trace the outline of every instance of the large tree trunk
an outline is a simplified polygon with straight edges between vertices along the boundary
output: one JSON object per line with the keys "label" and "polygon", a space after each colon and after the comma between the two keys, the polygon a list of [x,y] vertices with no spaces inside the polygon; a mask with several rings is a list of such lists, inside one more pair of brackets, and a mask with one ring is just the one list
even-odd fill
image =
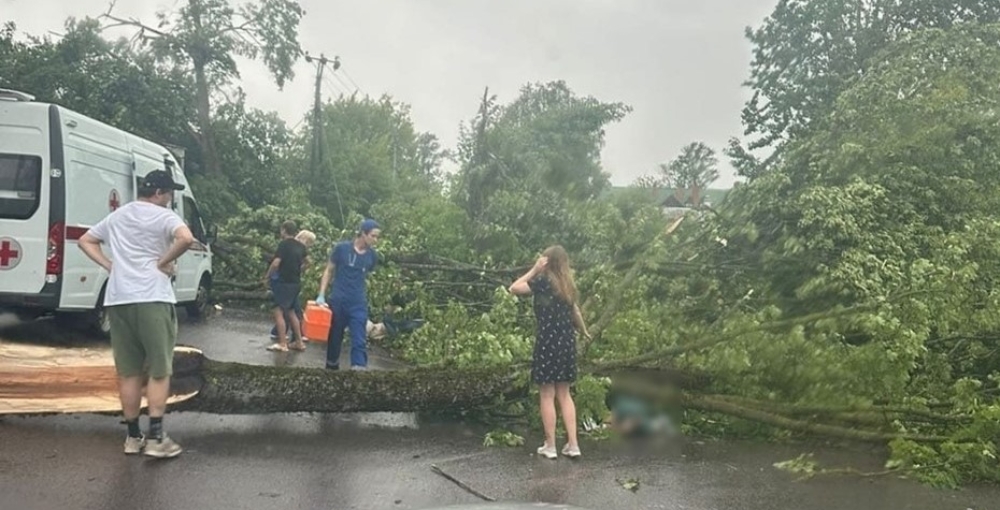
{"label": "large tree trunk", "polygon": [[[456,369],[450,368],[419,368],[397,371],[333,371],[322,369],[277,367],[213,361],[196,348],[180,346],[175,350],[169,407],[170,411],[193,411],[223,414],[256,414],[302,412],[381,412],[460,411],[487,405],[504,397],[518,398],[527,394],[526,379],[509,366]],[[118,413],[119,408],[117,382],[111,351],[107,347],[91,348],[41,347],[24,344],[0,343],[0,414]]]}
{"label": "large tree trunk", "polygon": [[201,131],[199,139],[204,157],[206,173],[213,177],[222,177],[221,167],[219,163],[213,128],[211,124],[210,94],[208,80],[203,63],[199,63],[195,58],[196,98],[196,104],[200,131]]}
{"label": "large tree trunk", "polygon": [[176,405],[172,409],[227,414],[251,414],[305,412],[404,412],[462,410],[484,405],[503,397],[525,396],[527,388],[509,366],[470,368],[458,370],[442,368],[428,369],[420,368],[398,371],[334,371],[323,369],[258,366],[214,361],[195,353],[177,353],[175,357],[174,393],[182,395],[198,388],[197,396]]}

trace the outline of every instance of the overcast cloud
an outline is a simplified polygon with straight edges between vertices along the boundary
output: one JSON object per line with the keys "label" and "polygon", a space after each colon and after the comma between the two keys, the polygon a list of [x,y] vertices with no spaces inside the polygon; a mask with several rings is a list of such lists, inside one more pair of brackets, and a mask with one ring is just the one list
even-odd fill
{"label": "overcast cloud", "polygon": [[[412,115],[418,129],[435,133],[446,147],[455,146],[460,122],[472,119],[486,85],[503,103],[514,99],[523,83],[564,79],[577,94],[630,104],[635,110],[621,122],[608,128],[603,164],[616,185],[625,185],[675,156],[684,144],[700,139],[720,152],[729,136],[741,136],[740,110],[749,93],[740,85],[748,77],[751,48],[743,34],[745,26],[756,26],[772,10],[775,0],[299,0],[306,12],[299,32],[303,48],[312,54],[338,55],[347,74],[369,95],[387,93],[412,106]],[[296,79],[280,92],[259,63],[242,65],[243,86],[253,106],[278,112],[291,125],[297,124],[312,101],[312,69],[300,61]],[[107,9],[107,0],[0,0],[0,21],[14,20],[22,32],[37,34],[60,30],[67,16],[95,16]],[[180,0],[118,0],[116,13],[152,21],[155,12],[177,6]],[[324,86],[324,96],[353,90],[352,81],[343,75],[329,79]],[[717,187],[730,187],[736,176],[720,153],[721,173]]]}

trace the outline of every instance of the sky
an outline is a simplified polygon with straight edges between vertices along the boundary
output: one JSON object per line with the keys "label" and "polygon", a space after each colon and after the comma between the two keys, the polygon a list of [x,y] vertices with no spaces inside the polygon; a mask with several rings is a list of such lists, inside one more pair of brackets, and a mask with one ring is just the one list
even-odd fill
{"label": "sky", "polygon": [[[503,104],[514,100],[523,84],[563,79],[578,95],[631,105],[633,111],[623,120],[608,127],[602,162],[614,185],[628,185],[638,177],[656,172],[657,166],[674,158],[688,142],[703,141],[719,153],[720,178],[713,187],[730,188],[737,178],[721,151],[730,137],[743,135],[739,112],[751,93],[741,84],[748,78],[752,47],[743,35],[746,26],[757,26],[771,12],[776,0],[299,0],[306,13],[300,25],[300,43],[306,52],[340,57],[341,69],[324,81],[323,97],[355,91],[375,96],[386,93],[411,106],[411,116],[418,130],[435,133],[446,148],[456,146],[460,123],[473,119],[486,86]],[[279,91],[262,64],[241,61],[241,83],[252,106],[277,112],[294,127],[312,104],[314,69],[302,60],[296,66],[296,78]],[[108,0],[0,0],[0,22],[13,20],[21,32],[38,35],[61,30],[67,17],[96,16],[108,10]],[[117,0],[116,14],[155,23],[155,12],[176,8],[183,0]]]}

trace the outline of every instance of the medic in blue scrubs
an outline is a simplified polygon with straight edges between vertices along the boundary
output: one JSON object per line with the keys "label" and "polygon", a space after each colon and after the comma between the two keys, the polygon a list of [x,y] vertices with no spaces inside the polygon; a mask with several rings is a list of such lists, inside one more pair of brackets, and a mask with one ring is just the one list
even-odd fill
{"label": "medic in blue scrubs", "polygon": [[[333,322],[329,331],[326,368],[335,370],[339,369],[340,354],[346,328],[351,332],[351,369],[356,370],[365,370],[368,364],[367,355],[367,333],[368,307],[366,291],[366,278],[376,267],[378,255],[374,248],[378,241],[380,230],[379,226],[373,219],[367,219],[361,222],[355,237],[352,241],[344,241],[334,245],[321,280],[319,292],[316,302],[330,307],[333,313]],[[326,291],[332,277],[332,287],[328,297]]]}

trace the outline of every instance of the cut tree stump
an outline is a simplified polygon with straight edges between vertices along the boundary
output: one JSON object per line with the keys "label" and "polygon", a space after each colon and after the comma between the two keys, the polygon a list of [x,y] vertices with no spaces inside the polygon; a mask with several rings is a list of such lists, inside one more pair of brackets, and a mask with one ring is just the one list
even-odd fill
{"label": "cut tree stump", "polygon": [[[88,412],[93,413],[110,413],[120,411],[121,406],[118,395],[117,380],[110,348],[105,346],[92,348],[48,347],[4,342],[0,342],[0,414],[47,414]],[[168,404],[176,404],[194,397],[197,391],[179,389],[168,399]],[[187,354],[198,350],[180,346],[176,352]],[[144,397],[141,405],[145,409],[147,405]]]}

